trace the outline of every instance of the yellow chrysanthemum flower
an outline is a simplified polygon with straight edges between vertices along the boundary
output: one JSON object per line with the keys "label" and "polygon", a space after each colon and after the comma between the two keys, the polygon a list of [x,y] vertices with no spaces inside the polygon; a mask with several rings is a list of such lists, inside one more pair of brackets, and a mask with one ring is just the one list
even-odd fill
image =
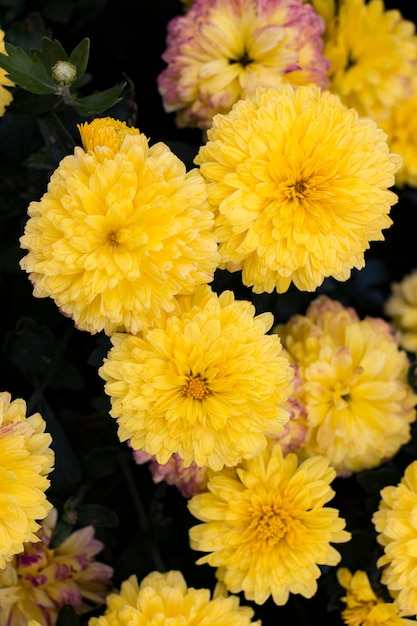
{"label": "yellow chrysanthemum flower", "polygon": [[52,547],[52,536],[57,520],[57,510],[52,509],[38,531],[36,543],[26,542],[23,551],[14,557],[0,573],[0,624],[10,626],[26,626],[31,619],[38,620],[40,626],[55,626],[60,608],[68,604],[72,606],[78,614],[84,614],[99,605],[104,604],[106,595],[112,590],[111,578],[114,570],[109,566],[95,560],[95,556],[104,548],[103,544],[94,538],[94,527],[87,526],[74,531],[59,544]]}
{"label": "yellow chrysanthemum flower", "polygon": [[[4,115],[6,107],[12,101],[13,97],[10,91],[5,87],[11,87],[15,84],[7,77],[7,73],[4,69],[0,68],[0,116]],[[8,55],[5,49],[4,38],[4,32],[0,27],[0,53]]]}
{"label": "yellow chrysanthemum flower", "polygon": [[254,306],[248,301],[235,301],[232,291],[225,291],[219,297],[205,285],[197,289],[195,295],[178,298],[176,311],[160,320],[156,328],[145,330],[140,336],[118,333],[111,338],[113,346],[99,371],[100,376],[106,381],[105,391],[111,398],[111,415],[118,420],[120,440],[128,440],[133,449],[143,450],[156,457],[159,463],[165,464],[173,453],[178,453],[186,467],[194,461],[199,466],[207,466],[219,471],[224,465],[234,466],[242,459],[256,454],[267,445],[266,432],[281,432],[289,414],[281,407],[287,398],[287,390],[293,372],[287,358],[281,355],[281,344],[277,336],[267,334],[273,322],[273,315],[266,313],[256,316]]}
{"label": "yellow chrysanthemum flower", "polygon": [[286,291],[292,281],[300,290],[314,291],[328,275],[343,281],[349,278],[352,267],[361,268],[364,264],[364,252],[372,241],[383,239],[382,230],[390,226],[389,210],[398,198],[389,188],[394,185],[396,172],[401,164],[401,157],[389,153],[385,134],[372,120],[359,118],[356,112],[343,106],[338,97],[314,87],[293,87],[285,85],[278,89],[258,89],[254,98],[240,101],[228,115],[217,115],[208,134],[208,141],[200,150],[195,160],[208,183],[209,202],[218,213],[216,219],[216,234],[220,242],[221,267],[231,271],[242,270],[242,281],[256,292]]}
{"label": "yellow chrysanthemum flower", "polygon": [[119,595],[115,593],[108,596],[107,601],[107,610],[103,616],[90,618],[88,626],[144,626],[148,624],[176,626],[195,625],[202,624],[224,626],[261,626],[260,621],[251,621],[254,611],[249,607],[239,606],[239,598],[235,596],[221,597],[210,597],[210,591],[206,589],[187,588],[183,575],[178,571],[172,570],[166,573],[153,572],[146,576],[139,585],[136,576],[131,576],[122,583]]}
{"label": "yellow chrysanthemum flower", "polygon": [[193,549],[211,553],[200,558],[196,564],[207,564],[218,568],[216,574],[231,593],[244,592],[246,599],[262,604],[271,596],[276,604],[281,605],[287,603],[290,593],[311,597],[317,592],[317,580],[321,573],[319,565],[337,565],[341,556],[331,544],[350,540],[350,533],[344,530],[345,522],[336,509],[324,506],[332,499],[334,492],[330,486],[336,474],[325,457],[317,456],[298,464],[297,456],[291,452],[283,458],[280,444],[276,445],[250,460],[245,461],[236,469],[227,468],[222,473],[209,473],[208,492],[194,496],[188,503],[191,513],[204,523],[190,528],[190,544]]}
{"label": "yellow chrysanthemum flower", "polygon": [[417,269],[414,269],[399,282],[394,282],[391,286],[391,292],[384,305],[384,311],[393,321],[393,326],[400,331],[399,342],[405,349],[411,352],[417,353]]}
{"label": "yellow chrysanthemum flower", "polygon": [[373,590],[366,572],[359,570],[353,574],[346,568],[340,568],[337,572],[337,576],[339,583],[346,591],[346,595],[340,599],[346,604],[346,608],[342,612],[343,622],[349,626],[403,626],[415,624],[415,620],[409,620],[400,616],[398,607],[394,602],[389,603],[385,602],[382,598],[378,597]]}
{"label": "yellow chrysanthemum flower", "polygon": [[310,4],[298,0],[195,0],[185,14],[174,17],[168,24],[167,47],[161,58],[168,64],[157,78],[159,91],[163,99],[163,104],[167,112],[176,111],[176,122],[179,127],[196,126],[205,129],[211,126],[214,115],[228,112],[236,102],[254,93],[257,86],[277,87],[283,83],[326,87],[328,83],[326,74],[329,68],[329,61],[323,56],[323,39],[324,22]]}
{"label": "yellow chrysanthemum flower", "polygon": [[[382,0],[341,0],[338,11],[331,15],[328,4],[322,3],[325,10],[323,17],[327,23],[324,54],[330,61],[331,65],[328,75],[330,81],[329,90],[339,95],[345,105],[356,109],[361,116],[368,116],[379,123],[388,117],[391,108],[408,97],[410,92],[409,81],[415,72],[415,62],[417,58],[417,39],[413,22],[404,19],[398,10],[386,10]],[[319,12],[321,7],[314,3]]]}
{"label": "yellow chrysanthemum flower", "polygon": [[392,151],[401,155],[403,159],[402,166],[396,174],[396,186],[401,188],[406,185],[417,188],[417,118],[416,114],[417,108],[417,64],[414,69],[415,75],[410,84],[410,95],[406,98],[391,108],[388,118],[381,123],[381,128],[387,133],[389,146]]}
{"label": "yellow chrysanthemum flower", "polygon": [[294,394],[306,408],[307,430],[306,438],[297,452],[303,456],[324,454],[340,474],[347,474],[376,466],[393,457],[402,445],[411,439],[410,425],[415,419],[417,398],[407,380],[409,364],[406,352],[400,349],[390,326],[380,318],[367,318],[361,321],[355,311],[325,296],[319,296],[310,304],[305,315],[293,315],[285,325],[279,325],[275,329],[279,334],[292,362],[297,366],[301,382]]}
{"label": "yellow chrysanthemum flower", "polygon": [[387,486],[381,490],[381,499],[378,510],[374,514],[372,520],[378,533],[377,540],[384,548],[384,555],[380,557],[377,564],[382,568],[381,582],[386,586],[400,609],[400,615],[417,615],[416,547],[417,543],[417,521],[416,517],[417,505],[417,461],[413,461],[406,469],[403,477],[397,486]]}
{"label": "yellow chrysanthemum flower", "polygon": [[22,399],[11,400],[10,393],[0,392],[0,570],[5,567],[8,560],[14,555],[22,551],[24,542],[39,540],[34,533],[40,528],[38,521],[45,518],[52,506],[47,500],[45,493],[51,483],[46,476],[53,470],[54,454],[51,448],[51,436],[45,432],[45,422],[38,412],[26,418],[26,402]]}
{"label": "yellow chrysanthemum flower", "polygon": [[218,262],[217,241],[213,232],[213,213],[207,202],[205,183],[197,169],[187,172],[184,164],[161,142],[150,147],[145,136],[108,118],[80,128],[88,152],[76,146],[74,154],[64,158],[52,176],[47,191],[39,202],[31,202],[28,211],[30,217],[20,241],[27,254],[21,261],[21,267],[29,273],[36,297],[52,297],[63,313],[73,318],[78,328],[93,333],[103,330],[109,335],[117,331],[136,332],[149,325],[164,312],[174,309],[174,295],[192,293],[198,285],[211,281]]}

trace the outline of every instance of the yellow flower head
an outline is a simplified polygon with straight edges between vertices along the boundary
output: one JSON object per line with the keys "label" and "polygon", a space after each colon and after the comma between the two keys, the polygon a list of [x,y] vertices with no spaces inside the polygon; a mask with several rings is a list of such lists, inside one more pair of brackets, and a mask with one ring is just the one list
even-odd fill
{"label": "yellow flower head", "polygon": [[115,152],[119,151],[124,139],[128,135],[138,135],[140,131],[136,128],[127,126],[126,122],[117,120],[109,117],[97,118],[90,123],[77,124],[85,152],[93,151],[95,147],[104,146],[110,148]]}
{"label": "yellow flower head", "polygon": [[89,626],[144,626],[148,624],[178,626],[203,624],[225,626],[261,626],[260,621],[251,621],[254,612],[250,607],[239,606],[239,598],[235,596],[221,597],[210,597],[210,591],[206,589],[187,588],[183,575],[178,571],[172,570],[166,573],[153,572],[146,576],[139,585],[136,576],[131,576],[121,584],[120,593],[110,594],[107,599],[107,608],[105,614],[100,617],[93,617],[88,621]]}
{"label": "yellow flower head", "polygon": [[413,461],[406,469],[403,477],[397,486],[387,486],[381,490],[381,498],[378,510],[374,514],[372,520],[378,534],[377,539],[384,549],[384,555],[380,557],[377,564],[382,568],[381,581],[388,589],[399,608],[401,615],[417,615],[417,582],[415,573],[416,565],[417,524],[416,516],[417,506],[417,461]]}
{"label": "yellow flower head", "polygon": [[274,320],[268,312],[255,317],[255,309],[249,301],[235,301],[232,291],[225,291],[219,297],[206,286],[200,286],[193,295],[178,298],[176,311],[159,321],[157,327],[143,331],[140,336],[118,333],[112,337],[113,346],[99,371],[100,376],[106,381],[105,390],[112,400],[111,415],[118,420],[120,440],[128,440],[132,448],[153,454],[159,463],[166,464],[173,453],[178,453],[187,468],[193,461],[199,466],[208,466],[216,470],[226,465],[234,466],[242,459],[256,454],[267,445],[266,432],[280,432],[289,415],[281,406],[287,398],[287,388],[293,374],[288,359],[281,355],[281,345],[277,336],[266,334]]}
{"label": "yellow flower head", "polygon": [[387,299],[384,306],[384,310],[387,315],[392,318],[394,327],[400,331],[399,340],[400,344],[407,350],[417,354],[417,269],[414,269],[399,282],[396,282],[391,285],[391,293]]}
{"label": "yellow flower head", "polygon": [[399,615],[399,608],[394,602],[387,603],[381,598],[377,596],[373,590],[366,572],[359,570],[352,574],[347,568],[340,568],[337,572],[337,576],[339,583],[346,591],[346,595],[340,599],[346,604],[346,608],[342,612],[342,616],[344,623],[348,626],[403,626],[415,624],[415,620],[409,620],[404,618]]}
{"label": "yellow flower head", "polygon": [[94,557],[102,550],[103,544],[94,538],[94,528],[89,526],[76,530],[57,546],[51,547],[51,541],[57,518],[57,510],[52,508],[37,534],[37,543],[25,543],[23,551],[14,557],[4,570],[0,572],[0,623],[10,626],[26,626],[29,620],[37,620],[41,626],[55,626],[60,607],[68,604],[75,608],[78,614],[82,614],[103,603],[112,586],[110,580],[114,570],[110,566],[97,562]]}
{"label": "yellow flower head", "polygon": [[335,495],[330,485],[336,474],[325,457],[317,456],[298,464],[297,456],[291,453],[283,457],[280,445],[276,445],[250,460],[245,461],[235,469],[225,469],[222,473],[209,473],[208,492],[194,496],[188,503],[191,513],[204,523],[190,528],[191,548],[210,553],[198,559],[197,564],[207,563],[218,568],[216,575],[232,593],[244,592],[246,599],[262,604],[271,596],[277,605],[285,605],[291,592],[309,598],[317,592],[317,580],[321,573],[319,565],[337,565],[341,556],[331,544],[348,541],[351,535],[344,530],[345,522],[336,509],[324,506]]}
{"label": "yellow flower head", "polygon": [[207,202],[205,183],[197,169],[187,172],[184,164],[162,142],[149,147],[146,137],[116,121],[98,120],[80,129],[88,151],[76,146],[74,155],[65,156],[51,178],[47,191],[39,202],[31,202],[28,211],[30,216],[20,241],[27,254],[21,261],[21,267],[29,273],[36,297],[52,297],[62,312],[73,318],[78,328],[93,333],[104,330],[107,335],[123,330],[134,333],[149,325],[165,311],[173,310],[175,294],[192,293],[199,284],[211,281],[218,262],[217,241],[213,232],[213,213]]}
{"label": "yellow flower head", "polygon": [[38,521],[45,518],[52,505],[47,501],[45,493],[51,483],[47,477],[53,468],[54,454],[51,448],[51,436],[45,432],[45,422],[38,412],[26,418],[26,404],[23,399],[17,399],[11,402],[11,395],[6,392],[0,392],[0,570],[6,566],[6,562],[14,555],[22,551],[24,542],[39,540],[34,533],[40,528]]}
{"label": "yellow flower head", "polygon": [[[0,68],[0,116],[4,116],[6,106],[12,101],[13,97],[9,90],[4,87],[14,87],[14,83],[8,78],[4,69]],[[0,27],[0,53],[7,55],[5,48],[4,41],[4,32]]]}
{"label": "yellow flower head", "polygon": [[338,94],[346,106],[355,108],[360,115],[370,117],[379,123],[389,115],[390,108],[405,99],[409,94],[409,80],[415,72],[415,61],[417,57],[417,40],[414,23],[403,19],[399,10],[385,10],[383,0],[341,0],[339,9],[333,16],[330,11],[322,14],[327,23],[324,54],[330,60],[331,66],[328,74],[330,82],[329,88],[331,92]]}
{"label": "yellow flower head", "polygon": [[298,451],[303,457],[323,453],[340,474],[347,474],[378,466],[386,460],[392,458],[402,445],[410,440],[410,423],[415,420],[417,397],[406,380],[409,365],[406,353],[400,349],[389,325],[379,318],[367,318],[361,321],[355,311],[325,296],[319,296],[310,305],[305,315],[294,315],[286,324],[276,327],[290,358],[298,368],[301,383],[294,395],[305,405],[307,413],[307,436]]}
{"label": "yellow flower head", "polygon": [[237,101],[253,93],[257,86],[277,87],[283,83],[327,86],[328,61],[323,55],[323,42],[321,36],[324,29],[324,22],[309,3],[297,0],[195,0],[185,15],[176,16],[168,25],[167,48],[162,57],[168,65],[158,77],[158,85],[166,112],[175,111],[177,126],[197,126],[204,129],[211,126],[214,115],[228,112]]}
{"label": "yellow flower head", "polygon": [[314,87],[293,87],[285,85],[278,89],[258,89],[255,97],[238,102],[228,115],[217,115],[208,134],[208,142],[201,147],[195,160],[208,183],[209,201],[216,212],[216,234],[220,242],[221,267],[231,271],[242,270],[243,282],[257,293],[274,291],[285,292],[292,281],[300,290],[313,291],[330,275],[341,281],[349,278],[352,267],[361,268],[364,264],[364,253],[371,241],[383,239],[382,230],[390,226],[389,210],[398,198],[389,188],[393,183],[402,158],[389,152],[384,132],[371,120],[359,118],[356,112],[343,106],[338,97]]}

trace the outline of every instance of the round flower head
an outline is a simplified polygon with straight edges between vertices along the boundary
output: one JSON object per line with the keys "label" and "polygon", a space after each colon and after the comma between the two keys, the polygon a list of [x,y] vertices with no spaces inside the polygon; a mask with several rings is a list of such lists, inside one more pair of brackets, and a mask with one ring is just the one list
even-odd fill
{"label": "round flower head", "polygon": [[414,269],[399,282],[396,282],[391,285],[391,293],[385,303],[384,308],[385,313],[392,318],[394,327],[400,331],[399,340],[400,344],[407,350],[417,354],[417,269]]}
{"label": "round flower head", "polygon": [[346,595],[340,599],[346,604],[346,608],[342,612],[342,617],[345,624],[349,626],[403,626],[415,624],[415,620],[409,620],[400,616],[398,606],[394,602],[389,603],[385,602],[383,598],[377,596],[372,587],[366,572],[359,570],[353,574],[346,568],[340,568],[337,572],[337,576],[339,583],[346,591]]}
{"label": "round flower head", "polygon": [[[5,87],[11,87],[15,85],[7,76],[6,71],[2,68],[0,68],[0,116],[4,115],[6,107],[11,102],[13,98],[11,92]],[[7,55],[5,48],[4,39],[4,32],[0,27],[0,53]]]}
{"label": "round flower head", "polygon": [[235,596],[224,597],[215,595],[211,598],[209,589],[197,589],[187,586],[183,576],[180,572],[171,570],[165,573],[153,572],[146,576],[139,585],[136,576],[131,576],[121,584],[120,593],[110,594],[107,599],[107,608],[104,615],[100,617],[93,617],[88,621],[89,626],[134,626],[157,625],[182,626],[188,625],[248,626],[252,624],[256,626],[261,626],[259,621],[251,621],[254,611],[249,607],[239,606],[239,598]]}
{"label": "round flower head", "polygon": [[263,449],[267,443],[265,432],[281,432],[289,414],[280,406],[285,402],[292,371],[288,359],[281,355],[281,345],[278,336],[266,334],[274,321],[270,313],[254,316],[255,309],[249,301],[235,301],[232,291],[225,291],[219,297],[206,286],[200,286],[194,295],[178,298],[176,311],[160,320],[157,327],[145,330],[140,336],[118,333],[111,338],[113,346],[99,371],[100,376],[106,381],[105,390],[112,400],[111,415],[118,420],[120,440],[128,440],[132,448],[154,455],[159,464],[167,463],[173,453],[178,453],[187,468],[193,461],[200,467],[207,466],[217,470],[226,465],[232,466]]}
{"label": "round flower head", "polygon": [[336,474],[325,457],[317,456],[298,465],[297,456],[291,452],[283,458],[280,444],[276,445],[250,460],[244,461],[235,469],[228,468],[219,473],[209,473],[207,493],[199,494],[187,501],[190,511],[198,519],[205,523],[190,528],[191,548],[210,553],[198,560],[197,564],[207,563],[218,568],[216,575],[232,593],[244,592],[246,599],[262,604],[271,596],[276,605],[287,603],[290,593],[311,597],[317,592],[317,580],[321,573],[319,565],[337,565],[341,556],[330,543],[348,542],[351,534],[343,530],[346,522],[340,518],[336,509],[324,506],[333,498],[334,493],[330,485]]}
{"label": "round flower head", "polygon": [[324,22],[311,5],[300,0],[195,0],[186,14],[174,18],[168,25],[167,48],[162,57],[167,65],[157,79],[166,112],[176,111],[177,126],[196,126],[203,128],[210,128],[214,114],[228,112],[234,103],[254,92],[257,86],[276,87],[283,83],[327,86],[326,73],[330,65],[322,54]]}
{"label": "round flower head", "polygon": [[283,85],[280,89],[257,89],[256,96],[237,103],[229,114],[216,116],[212,127],[208,132],[208,142],[201,147],[195,160],[208,183],[209,202],[217,212],[216,234],[220,243],[221,267],[231,271],[242,270],[242,281],[256,292],[286,292],[292,280],[300,290],[314,291],[328,275],[342,281],[349,278],[352,267],[361,268],[364,264],[364,253],[370,241],[383,239],[382,230],[392,224],[388,215],[391,205],[397,202],[397,196],[387,189],[395,183],[395,174],[401,163],[401,157],[389,153],[385,134],[371,119],[360,119],[355,111],[344,107],[337,96],[313,87]]}
{"label": "round flower head", "polygon": [[306,409],[307,435],[297,452],[303,456],[324,454],[340,474],[348,474],[377,466],[394,456],[401,446],[411,438],[410,423],[415,420],[417,398],[407,381],[408,363],[407,354],[399,348],[390,326],[380,318],[367,318],[361,321],[355,311],[325,296],[319,296],[310,304],[305,315],[294,315],[286,324],[275,327],[291,359],[297,366],[302,384],[294,392]]}
{"label": "round flower head", "polygon": [[74,154],[64,158],[52,176],[47,191],[39,202],[31,202],[28,211],[30,216],[20,241],[27,254],[21,261],[21,267],[29,273],[36,297],[52,297],[63,313],[72,317],[78,328],[93,333],[104,330],[107,335],[123,330],[134,333],[149,325],[165,311],[173,310],[175,294],[192,293],[199,284],[211,281],[218,262],[217,241],[213,233],[213,213],[207,202],[205,182],[196,168],[187,173],[184,165],[163,142],[149,147],[146,136],[116,120],[105,118],[80,127],[86,150],[76,146]]}
{"label": "round flower head", "polygon": [[389,146],[392,151],[400,154],[403,159],[402,166],[396,174],[395,182],[397,187],[403,187],[407,185],[411,187],[417,188],[417,116],[414,114],[417,109],[417,64],[415,70],[416,74],[414,78],[411,82],[411,93],[407,98],[391,108],[388,118],[381,123],[381,128],[387,133]]}
{"label": "round flower head", "polygon": [[379,123],[388,117],[391,107],[408,97],[410,88],[409,81],[415,73],[415,61],[417,57],[417,39],[413,22],[404,19],[398,10],[385,10],[383,0],[340,0],[338,12],[323,14],[327,26],[324,38],[325,42],[324,54],[330,60],[331,66],[328,74],[330,82],[329,88],[332,93],[338,94],[346,106],[355,108],[360,115],[370,117]]}
{"label": "round flower head", "polygon": [[103,544],[94,538],[94,527],[88,526],[77,530],[71,534],[59,545],[52,547],[51,540],[57,519],[57,509],[52,509],[39,530],[37,543],[25,543],[23,551],[12,560],[0,574],[0,623],[10,626],[25,626],[30,619],[37,620],[41,626],[55,626],[60,607],[70,605],[76,609],[77,613],[82,614],[90,610],[95,606],[103,604],[106,596],[112,587],[110,580],[114,570],[109,566],[98,562],[93,558],[103,549]]}
{"label": "round flower head", "polygon": [[39,529],[39,521],[45,518],[52,506],[47,500],[45,493],[51,483],[47,477],[53,468],[54,454],[51,447],[51,436],[44,432],[46,424],[39,413],[26,417],[26,403],[21,399],[12,400],[9,393],[1,391],[0,396],[0,570],[6,566],[6,562],[14,555],[22,551],[24,542],[39,540],[34,533]]}
{"label": "round flower head", "polygon": [[402,615],[417,615],[417,591],[415,547],[417,543],[417,522],[416,518],[417,504],[417,461],[413,461],[406,469],[403,477],[398,485],[385,487],[381,491],[381,499],[378,510],[374,514],[372,520],[378,533],[377,540],[384,548],[384,555],[380,557],[377,564],[382,568],[381,580],[387,587],[398,606]]}

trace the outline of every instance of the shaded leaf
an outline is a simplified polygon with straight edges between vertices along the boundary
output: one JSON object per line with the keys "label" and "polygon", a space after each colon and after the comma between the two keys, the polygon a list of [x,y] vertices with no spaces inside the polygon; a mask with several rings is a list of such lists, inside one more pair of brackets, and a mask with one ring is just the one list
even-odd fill
{"label": "shaded leaf", "polygon": [[73,607],[69,605],[65,605],[60,609],[57,620],[56,626],[80,626],[80,620]]}
{"label": "shaded leaf", "polygon": [[98,115],[113,106],[121,100],[120,95],[126,84],[127,83],[120,83],[109,89],[81,98],[74,99],[71,103],[71,106],[82,116],[87,116]]}
{"label": "shaded leaf", "polygon": [[71,53],[69,58],[69,62],[73,64],[77,69],[77,79],[81,78],[84,74],[86,70],[88,62],[90,47],[90,40],[86,37],[75,47]]}
{"label": "shaded leaf", "polygon": [[378,495],[383,488],[388,485],[397,485],[401,478],[401,473],[394,469],[386,468],[379,468],[375,470],[369,470],[361,472],[357,475],[357,481],[369,495]]}
{"label": "shaded leaf", "polygon": [[57,164],[61,161],[63,157],[73,152],[75,145],[75,141],[61,121],[55,113],[50,112],[50,113],[38,118],[37,121],[41,134],[48,149],[56,164]]}
{"label": "shaded leaf", "polygon": [[0,66],[5,70],[12,81],[23,88],[33,93],[42,94],[51,94],[56,92],[57,85],[48,73],[39,57],[35,55],[31,59],[28,54],[18,47],[6,42],[5,47],[9,56],[0,53]]}
{"label": "shaded leaf", "polygon": [[84,504],[80,504],[76,509],[77,513],[77,523],[81,526],[93,525],[95,527],[103,527],[110,528],[118,526],[119,521],[116,513],[110,509],[102,505],[93,503],[88,503]]}

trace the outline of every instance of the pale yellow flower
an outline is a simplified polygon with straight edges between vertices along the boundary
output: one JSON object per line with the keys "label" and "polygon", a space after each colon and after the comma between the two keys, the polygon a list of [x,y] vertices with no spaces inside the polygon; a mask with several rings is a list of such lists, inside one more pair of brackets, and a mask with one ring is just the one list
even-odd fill
{"label": "pale yellow flower", "polygon": [[235,596],[222,597],[220,596],[211,598],[209,589],[197,589],[187,586],[183,576],[180,572],[172,570],[166,573],[153,572],[146,576],[139,585],[136,576],[131,576],[121,584],[120,594],[113,593],[107,597],[107,608],[103,616],[90,618],[88,626],[144,626],[148,625],[169,626],[201,625],[234,626],[261,626],[260,621],[251,621],[254,611],[249,607],[239,606],[239,598]]}
{"label": "pale yellow flower", "polygon": [[45,518],[52,506],[45,495],[50,483],[47,477],[53,468],[54,454],[51,448],[51,436],[45,432],[46,423],[39,413],[26,417],[26,403],[22,398],[12,401],[9,393],[1,391],[0,396],[0,573],[12,556],[22,551],[24,542],[39,540],[34,533],[40,528],[38,521]]}
{"label": "pale yellow flower", "polygon": [[88,525],[73,532],[58,545],[51,546],[52,535],[57,521],[57,510],[52,509],[38,531],[36,543],[25,543],[23,551],[14,557],[4,570],[0,572],[0,624],[10,626],[27,626],[29,619],[38,620],[41,626],[55,626],[60,608],[68,604],[72,606],[78,614],[82,614],[103,603],[112,586],[110,581],[113,571],[111,567],[95,560],[95,556],[104,548],[103,544],[94,538],[94,528]]}
{"label": "pale yellow flower", "polygon": [[383,598],[377,596],[373,590],[366,572],[359,570],[352,574],[347,568],[340,568],[337,572],[337,576],[339,583],[346,591],[346,595],[340,599],[346,604],[346,608],[342,612],[343,622],[349,626],[403,626],[415,624],[415,620],[409,620],[400,616],[398,606],[393,602],[389,603],[385,602]]}
{"label": "pale yellow flower", "polygon": [[324,23],[312,6],[302,0],[217,0],[195,0],[184,15],[177,16],[168,23],[167,47],[162,57],[167,66],[156,79],[166,112],[175,111],[177,126],[197,126],[204,129],[211,126],[214,115],[228,112],[237,101],[252,94],[258,86],[277,87],[283,83],[327,86],[328,81],[326,75],[329,65],[322,52]]}
{"label": "pale yellow flower", "polygon": [[381,498],[378,510],[374,514],[372,520],[378,534],[377,539],[384,549],[384,555],[380,557],[377,564],[382,568],[381,581],[388,589],[399,608],[401,615],[415,616],[417,612],[416,546],[417,542],[417,521],[416,517],[417,505],[417,461],[413,461],[406,469],[403,477],[398,485],[385,487],[381,491]]}
{"label": "pale yellow flower", "polygon": [[20,241],[27,254],[21,261],[21,267],[29,273],[36,297],[51,297],[63,313],[73,318],[78,328],[93,333],[103,330],[109,335],[117,331],[137,332],[150,324],[164,312],[174,309],[174,295],[192,293],[198,285],[211,281],[218,262],[217,241],[213,232],[213,213],[208,204],[205,183],[197,169],[187,172],[184,163],[162,142],[150,147],[144,135],[114,120],[107,118],[80,128],[87,152],[80,147],[62,160],[52,176],[46,192],[39,202],[31,201],[28,211],[30,217]]}
{"label": "pale yellow flower", "polygon": [[178,453],[187,468],[193,461],[200,467],[207,466],[217,470],[226,465],[232,466],[262,450],[267,444],[265,432],[281,432],[289,416],[282,406],[287,398],[288,386],[293,374],[288,359],[281,355],[281,343],[276,335],[267,334],[274,320],[270,312],[255,316],[255,308],[249,301],[236,301],[231,291],[225,291],[219,297],[207,286],[200,286],[193,296],[178,297],[176,310],[159,321],[157,327],[144,331],[140,336],[118,333],[111,338],[113,346],[99,371],[100,376],[106,381],[105,390],[112,400],[111,416],[118,420],[118,434],[122,441],[128,440],[132,448],[154,454],[159,464],[167,463],[173,453]]}
{"label": "pale yellow flower", "polygon": [[322,3],[325,12],[323,16],[327,23],[324,54],[330,60],[331,66],[328,74],[330,82],[328,90],[339,95],[346,106],[355,108],[361,116],[368,116],[379,123],[388,117],[391,108],[407,98],[410,93],[410,80],[415,72],[415,62],[417,58],[417,39],[413,22],[404,19],[398,9],[386,10],[382,0],[341,0],[338,10],[332,15],[327,2]]}
{"label": "pale yellow flower", "polygon": [[417,353],[417,269],[414,269],[400,281],[392,283],[391,288],[391,292],[384,305],[384,312],[393,320],[393,325],[399,332],[399,342],[405,349],[413,353]]}
{"label": "pale yellow flower", "polygon": [[[12,101],[13,97],[11,93],[7,87],[11,87],[15,85],[7,76],[6,71],[2,68],[0,68],[0,116],[4,115],[6,107]],[[4,38],[5,32],[0,28],[0,53],[8,55],[5,49]]]}
{"label": "pale yellow flower", "polygon": [[369,242],[383,239],[382,229],[391,226],[390,208],[399,198],[388,188],[394,185],[401,158],[389,152],[385,134],[372,120],[359,118],[356,112],[343,106],[338,97],[317,88],[300,86],[296,90],[287,84],[278,89],[258,89],[255,97],[238,102],[228,115],[217,115],[208,134],[208,142],[201,147],[195,160],[208,184],[209,202],[217,212],[215,232],[220,242],[221,267],[230,271],[242,270],[242,281],[256,292],[286,291],[292,281],[300,290],[314,291],[328,275],[343,281],[349,278],[352,268],[364,266],[364,252],[369,246]]}
{"label": "pale yellow flower", "polygon": [[275,327],[290,358],[298,368],[301,383],[293,394],[307,409],[307,435],[297,452],[303,456],[324,454],[340,474],[347,474],[378,466],[395,455],[401,446],[411,439],[410,425],[415,419],[417,398],[407,380],[409,364],[406,352],[400,349],[390,326],[380,318],[367,318],[361,321],[355,311],[325,296],[320,296],[310,303],[305,315],[293,315],[285,325]]}

